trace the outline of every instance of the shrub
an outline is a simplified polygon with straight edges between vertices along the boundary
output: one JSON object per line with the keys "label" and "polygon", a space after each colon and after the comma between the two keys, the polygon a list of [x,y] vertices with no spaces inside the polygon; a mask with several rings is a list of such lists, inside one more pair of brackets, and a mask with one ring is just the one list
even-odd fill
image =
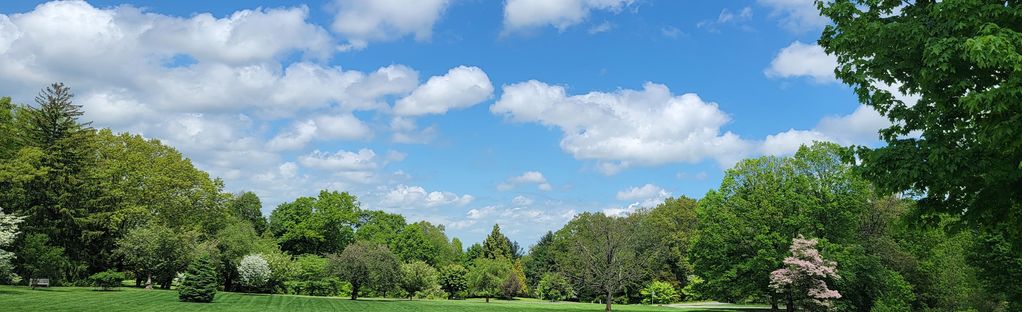
{"label": "shrub", "polygon": [[648,304],[667,304],[679,301],[679,294],[675,288],[670,283],[659,281],[653,281],[640,291],[643,298],[641,303]]}
{"label": "shrub", "polygon": [[692,301],[704,299],[702,295],[699,291],[699,287],[705,283],[704,279],[696,275],[688,275],[686,284],[681,291],[684,297],[683,299],[687,301]]}
{"label": "shrub", "polygon": [[95,287],[99,287],[103,290],[110,290],[120,286],[125,277],[123,273],[110,270],[102,272],[96,273],[90,276],[89,279]]}
{"label": "shrub", "polygon": [[402,276],[401,287],[407,294],[409,299],[413,298],[417,292],[428,289],[436,285],[437,285],[436,270],[423,261],[415,261],[401,266]]}
{"label": "shrub", "polygon": [[212,302],[216,293],[218,286],[218,277],[216,271],[216,265],[211,257],[207,255],[202,255],[197,260],[190,264],[179,289],[179,297],[180,301],[189,302],[201,302],[205,303]]}
{"label": "shrub", "polygon": [[547,300],[554,301],[561,301],[574,297],[574,291],[569,281],[560,273],[545,273],[538,284],[536,289],[537,297]]}
{"label": "shrub", "polygon": [[240,280],[240,284],[249,290],[258,291],[264,288],[272,275],[268,262],[259,254],[250,254],[241,259],[237,267]]}
{"label": "shrub", "polygon": [[466,276],[468,272],[463,266],[456,264],[450,264],[441,269],[439,273],[439,282],[440,286],[448,295],[448,299],[453,299],[458,297],[468,289],[468,286]]}

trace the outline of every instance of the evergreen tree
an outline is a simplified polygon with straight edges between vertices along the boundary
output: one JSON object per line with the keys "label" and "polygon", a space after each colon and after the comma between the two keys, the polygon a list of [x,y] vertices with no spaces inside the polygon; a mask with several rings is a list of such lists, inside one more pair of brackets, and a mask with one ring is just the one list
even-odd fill
{"label": "evergreen tree", "polygon": [[508,259],[512,259],[512,249],[508,239],[500,232],[500,228],[498,224],[495,224],[491,233],[483,242],[483,256],[490,259],[500,259],[498,258]]}
{"label": "evergreen tree", "polygon": [[179,300],[186,302],[201,302],[205,303],[212,302],[217,291],[218,285],[218,278],[216,272],[216,265],[213,259],[207,255],[203,255],[190,265],[179,290]]}

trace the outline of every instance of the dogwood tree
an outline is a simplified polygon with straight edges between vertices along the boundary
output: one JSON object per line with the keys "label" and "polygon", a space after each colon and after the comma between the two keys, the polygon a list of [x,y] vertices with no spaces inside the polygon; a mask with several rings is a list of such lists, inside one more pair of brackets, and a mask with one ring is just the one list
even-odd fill
{"label": "dogwood tree", "polygon": [[785,267],[772,272],[770,278],[770,287],[776,291],[785,295],[787,303],[787,311],[795,311],[797,305],[799,311],[812,311],[825,310],[831,306],[831,300],[842,297],[838,291],[829,289],[825,279],[839,279],[836,268],[836,262],[824,259],[816,248],[818,241],[814,239],[806,239],[801,235],[794,239],[790,248],[791,256],[785,258],[783,262]]}
{"label": "dogwood tree", "polygon": [[[18,224],[23,221],[23,217],[19,217],[14,215],[4,213],[1,207],[0,210],[0,248],[5,248],[11,244],[12,244],[18,232]],[[13,266],[10,264],[14,257],[13,253],[4,249],[0,249],[0,282],[9,282],[14,279],[17,277],[13,274]]]}
{"label": "dogwood tree", "polygon": [[266,285],[272,274],[267,261],[259,254],[250,254],[242,258],[237,267],[237,269],[242,285],[249,289],[257,290]]}

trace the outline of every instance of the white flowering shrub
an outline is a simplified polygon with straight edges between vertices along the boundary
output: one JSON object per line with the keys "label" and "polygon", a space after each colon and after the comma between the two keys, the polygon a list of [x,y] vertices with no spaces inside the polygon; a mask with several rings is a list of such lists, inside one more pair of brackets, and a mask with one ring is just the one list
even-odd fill
{"label": "white flowering shrub", "polygon": [[260,290],[264,288],[272,275],[272,272],[267,261],[259,254],[250,254],[242,258],[237,267],[241,284],[247,289],[252,290]]}

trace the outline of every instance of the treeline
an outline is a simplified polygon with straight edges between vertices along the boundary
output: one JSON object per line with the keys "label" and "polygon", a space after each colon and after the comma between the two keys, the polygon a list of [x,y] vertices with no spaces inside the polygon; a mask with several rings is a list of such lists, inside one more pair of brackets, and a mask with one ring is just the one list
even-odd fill
{"label": "treeline", "polygon": [[[8,97],[0,100],[0,278],[4,283],[24,284],[41,276],[63,285],[90,285],[125,271],[142,287],[204,286],[228,290],[330,296],[454,299],[467,297],[504,298],[526,297],[606,303],[608,311],[613,303],[664,303],[699,300],[771,304],[776,308],[849,311],[994,311],[1007,309],[1015,286],[1001,284],[1004,275],[989,264],[1009,241],[968,230],[944,231],[944,227],[923,226],[914,200],[881,193],[847,161],[850,150],[827,142],[801,148],[793,157],[763,157],[744,160],[727,172],[720,186],[699,201],[681,196],[619,218],[591,212],[581,213],[559,230],[549,232],[526,251],[495,227],[483,242],[464,247],[459,239],[447,237],[444,227],[423,221],[409,224],[401,215],[361,209],[356,196],[330,190],[279,205],[267,218],[260,213],[261,203],[255,193],[226,194],[222,182],[195,168],[185,156],[154,139],[94,129],[79,119],[82,114],[66,86],[57,83],[40,93],[35,106],[13,105]],[[828,274],[803,271],[792,263],[811,263],[818,269],[837,268]],[[944,215],[933,221],[940,225],[958,225],[954,216]],[[202,278],[181,278],[182,271]],[[181,286],[182,281],[209,285]],[[204,298],[201,292],[187,295]]]}

